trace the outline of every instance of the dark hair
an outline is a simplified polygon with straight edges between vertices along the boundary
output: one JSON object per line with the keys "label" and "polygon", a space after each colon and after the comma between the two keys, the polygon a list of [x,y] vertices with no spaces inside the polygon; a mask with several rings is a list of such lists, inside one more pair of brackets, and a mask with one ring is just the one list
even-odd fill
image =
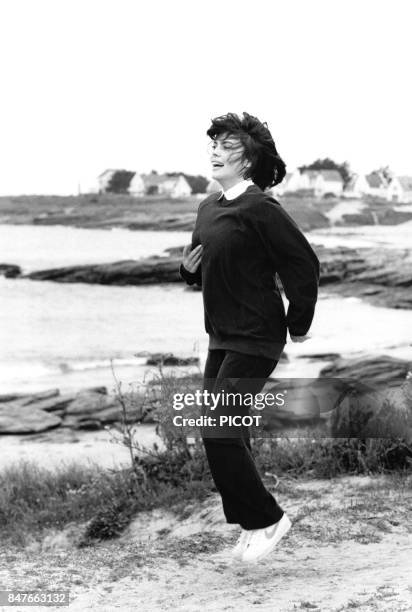
{"label": "dark hair", "polygon": [[247,160],[251,162],[250,166],[243,175],[245,179],[251,178],[262,190],[280,183],[286,174],[286,165],[278,154],[274,141],[266,122],[262,123],[259,119],[243,111],[243,119],[233,112],[214,118],[210,127],[206,132],[208,136],[214,140],[218,136],[225,133],[239,137],[244,149],[242,156],[243,163]]}

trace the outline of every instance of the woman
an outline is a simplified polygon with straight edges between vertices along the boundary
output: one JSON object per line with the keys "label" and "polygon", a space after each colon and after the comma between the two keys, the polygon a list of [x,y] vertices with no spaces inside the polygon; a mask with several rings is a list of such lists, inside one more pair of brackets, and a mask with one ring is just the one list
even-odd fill
{"label": "woman", "polygon": [[[211,161],[213,178],[222,186],[222,192],[213,193],[200,203],[191,244],[184,248],[180,274],[189,285],[196,284],[202,287],[206,331],[209,335],[209,346],[204,375],[204,388],[211,392],[240,392],[259,393],[276,366],[286,343],[287,329],[293,342],[305,342],[314,315],[319,279],[319,260],[294,221],[265,189],[280,183],[285,175],[285,164],[279,156],[267,125],[245,112],[243,117],[230,113],[213,119],[207,134],[211,139]],[[203,428],[202,437],[214,482],[221,496],[227,522],[240,524],[242,531],[232,555],[245,561],[253,562],[268,555],[290,528],[290,520],[263,484],[253,460],[248,434],[243,427]],[[240,405],[229,407],[221,403],[212,411],[202,411],[216,418],[222,415],[246,415],[247,407]],[[280,277],[289,305],[286,313],[274,273]]]}

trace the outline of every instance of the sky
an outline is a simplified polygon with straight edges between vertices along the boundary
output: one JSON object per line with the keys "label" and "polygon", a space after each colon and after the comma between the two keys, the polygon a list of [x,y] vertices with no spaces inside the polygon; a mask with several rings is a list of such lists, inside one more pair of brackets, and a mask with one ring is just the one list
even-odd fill
{"label": "sky", "polygon": [[412,3],[408,0],[97,0],[2,0],[0,7],[0,71],[2,90],[0,98],[0,195],[72,194],[95,187],[97,176],[109,167],[139,172],[176,171],[210,176],[206,131],[213,117],[230,112],[248,112],[267,123],[288,170],[328,155],[338,162],[349,161],[354,171],[365,172],[387,164],[398,174],[412,174],[412,118],[412,88],[410,76]]}

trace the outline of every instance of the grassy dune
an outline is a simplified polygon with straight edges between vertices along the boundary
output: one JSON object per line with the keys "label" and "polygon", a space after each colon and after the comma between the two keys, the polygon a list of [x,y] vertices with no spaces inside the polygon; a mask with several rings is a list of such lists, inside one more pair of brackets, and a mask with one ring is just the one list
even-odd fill
{"label": "grassy dune", "polygon": [[[173,199],[163,196],[149,196],[137,198],[126,195],[101,194],[101,195],[59,196],[34,196],[0,197],[0,223],[53,225],[54,224],[94,228],[115,227],[129,227],[133,229],[192,229],[199,202],[206,196]],[[334,204],[330,201],[321,203],[313,198],[288,198],[279,199],[303,229],[328,226],[328,221],[321,210],[327,210]]]}

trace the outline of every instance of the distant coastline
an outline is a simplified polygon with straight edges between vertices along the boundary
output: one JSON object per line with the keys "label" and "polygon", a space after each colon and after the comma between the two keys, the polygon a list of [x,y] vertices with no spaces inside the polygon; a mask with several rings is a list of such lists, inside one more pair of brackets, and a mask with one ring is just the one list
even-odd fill
{"label": "distant coastline", "polygon": [[[60,225],[77,227],[106,229],[120,227],[135,230],[193,230],[198,204],[207,194],[173,199],[167,196],[154,196],[134,197],[127,195],[103,194],[86,194],[75,196],[40,196],[42,195],[0,197],[0,223],[15,224]],[[412,210],[405,204],[405,211],[400,210],[400,206],[382,199],[367,198],[363,200],[347,200],[335,197],[321,199],[309,196],[285,195],[276,198],[293,217],[303,231],[329,227],[332,223],[329,213],[340,203],[344,202],[349,205],[347,214],[341,215],[334,223],[340,225],[395,225],[412,219]],[[349,211],[352,202],[353,212]]]}

